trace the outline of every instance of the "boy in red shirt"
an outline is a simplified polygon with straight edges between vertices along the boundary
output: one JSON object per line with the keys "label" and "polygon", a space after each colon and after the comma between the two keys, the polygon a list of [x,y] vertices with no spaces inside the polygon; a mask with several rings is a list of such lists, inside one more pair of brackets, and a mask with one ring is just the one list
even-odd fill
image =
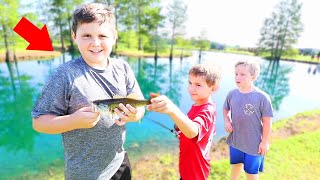
{"label": "boy in red shirt", "polygon": [[[180,142],[179,170],[181,179],[186,180],[197,180],[208,179],[210,168],[210,158],[209,153],[211,146],[213,137],[215,133],[216,107],[215,103],[211,99],[211,95],[218,89],[220,80],[220,73],[210,66],[200,64],[192,67],[189,72],[189,84],[188,91],[194,103],[186,116],[172,101],[165,96],[159,96],[151,99],[151,104],[147,106],[148,110],[168,114],[174,122],[181,133],[179,138]],[[153,93],[150,97],[154,97]]]}

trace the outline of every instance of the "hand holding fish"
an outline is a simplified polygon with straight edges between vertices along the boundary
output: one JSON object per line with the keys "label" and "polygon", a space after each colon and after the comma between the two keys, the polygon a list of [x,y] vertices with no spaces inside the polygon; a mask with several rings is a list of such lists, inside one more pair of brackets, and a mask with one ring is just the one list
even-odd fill
{"label": "hand holding fish", "polygon": [[80,129],[83,128],[91,128],[95,126],[98,122],[100,118],[100,113],[98,112],[93,112],[91,107],[84,107],[71,114],[71,118],[76,120],[74,122],[76,123],[75,126]]}
{"label": "hand holding fish", "polygon": [[135,99],[128,96],[129,97],[123,98],[124,97],[108,99],[96,100],[92,102],[92,108],[94,112],[100,112],[101,115],[106,118],[114,120],[117,125],[121,126],[125,124],[127,122],[132,122],[137,121],[143,117],[145,111],[143,107],[150,103],[150,101],[145,99]]}
{"label": "hand holding fish", "polygon": [[[151,99],[151,104],[147,106],[147,108],[149,111],[153,111],[161,113],[170,114],[174,112],[177,108],[177,106],[166,96],[162,95]],[[151,97],[153,96],[151,93]]]}
{"label": "hand holding fish", "polygon": [[120,126],[124,125],[127,122],[132,122],[136,121],[140,119],[141,118],[137,117],[138,110],[139,109],[135,108],[129,104],[126,104],[126,107],[124,104],[120,103],[119,106],[119,108],[115,108],[114,110],[116,114],[119,118],[120,119],[115,120],[115,123]]}

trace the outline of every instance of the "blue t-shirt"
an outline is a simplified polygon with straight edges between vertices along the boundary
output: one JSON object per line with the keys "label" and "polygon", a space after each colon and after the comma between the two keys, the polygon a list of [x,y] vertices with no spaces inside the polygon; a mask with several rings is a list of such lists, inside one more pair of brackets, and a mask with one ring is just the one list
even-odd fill
{"label": "blue t-shirt", "polygon": [[264,92],[255,86],[255,90],[249,93],[240,93],[239,89],[235,89],[229,92],[227,96],[226,100],[224,104],[224,109],[230,111],[233,130],[229,135],[226,141],[229,145],[246,153],[253,155],[258,155],[258,148],[262,138],[262,117],[273,117],[273,113],[271,101],[269,95]]}
{"label": "blue t-shirt", "polygon": [[[124,97],[132,93],[136,94],[143,98],[140,88],[136,80],[133,72],[128,63],[122,60],[114,59],[109,59],[109,66],[104,70],[98,70],[93,68],[86,64],[81,56],[64,64],[57,68],[44,86],[41,94],[32,111],[32,117],[36,118],[42,115],[51,114],[59,116],[68,115],[73,113],[82,107],[91,106],[91,102],[95,100],[111,98],[117,95]],[[119,168],[123,161],[125,152],[123,146],[125,139],[125,127],[116,125],[113,120],[103,116],[93,128],[83,129],[78,129],[62,133],[64,149],[65,165],[65,179],[110,179]]]}

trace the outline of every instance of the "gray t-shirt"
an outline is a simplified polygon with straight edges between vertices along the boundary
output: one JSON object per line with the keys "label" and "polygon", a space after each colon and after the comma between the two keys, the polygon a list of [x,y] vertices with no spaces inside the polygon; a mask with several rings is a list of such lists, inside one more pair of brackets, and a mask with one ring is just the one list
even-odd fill
{"label": "gray t-shirt", "polygon": [[[92,101],[100,99],[104,99],[113,97],[117,95],[124,97],[132,93],[136,94],[143,98],[140,88],[136,80],[133,72],[129,65],[125,61],[116,59],[109,59],[109,66],[104,70],[99,70],[92,68],[86,64],[81,56],[64,64],[57,68],[44,86],[41,94],[32,111],[32,117],[36,118],[42,115],[49,114],[60,116],[71,114],[83,107],[90,106]],[[125,152],[123,146],[125,139],[125,127],[116,125],[113,120],[107,118],[102,116],[100,120],[95,127],[87,129],[78,129],[62,133],[64,149],[65,165],[65,178],[70,180],[73,179],[79,180],[86,179],[90,180],[97,179],[110,179],[119,168],[124,158]]]}
{"label": "gray t-shirt", "polygon": [[264,92],[255,86],[255,90],[249,93],[242,93],[237,89],[230,91],[227,96],[226,100],[224,104],[224,109],[230,110],[233,130],[229,135],[226,141],[227,144],[246,153],[253,155],[258,155],[258,148],[262,138],[262,117],[273,117],[273,113],[271,101],[269,95]]}

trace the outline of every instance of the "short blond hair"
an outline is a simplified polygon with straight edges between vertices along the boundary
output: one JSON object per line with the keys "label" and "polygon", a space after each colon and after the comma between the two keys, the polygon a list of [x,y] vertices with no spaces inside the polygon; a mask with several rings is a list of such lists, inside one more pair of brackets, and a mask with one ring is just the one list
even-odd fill
{"label": "short blond hair", "polygon": [[221,78],[221,74],[219,69],[213,65],[210,65],[198,64],[194,66],[189,70],[189,75],[197,76],[201,76],[205,78],[208,86],[217,85],[220,83]]}
{"label": "short blond hair", "polygon": [[249,68],[249,72],[251,75],[256,77],[257,79],[260,74],[260,67],[259,63],[255,61],[241,60],[239,61],[235,64],[235,68],[236,67],[240,65],[243,65]]}
{"label": "short blond hair", "polygon": [[110,23],[114,28],[113,27],[114,35],[115,39],[117,39],[116,20],[115,16],[113,12],[113,6],[109,6],[101,3],[87,3],[89,4],[84,4],[79,6],[74,12],[72,18],[72,30],[76,35],[76,33],[78,26],[84,23],[88,23],[95,22],[102,24],[106,22]]}

